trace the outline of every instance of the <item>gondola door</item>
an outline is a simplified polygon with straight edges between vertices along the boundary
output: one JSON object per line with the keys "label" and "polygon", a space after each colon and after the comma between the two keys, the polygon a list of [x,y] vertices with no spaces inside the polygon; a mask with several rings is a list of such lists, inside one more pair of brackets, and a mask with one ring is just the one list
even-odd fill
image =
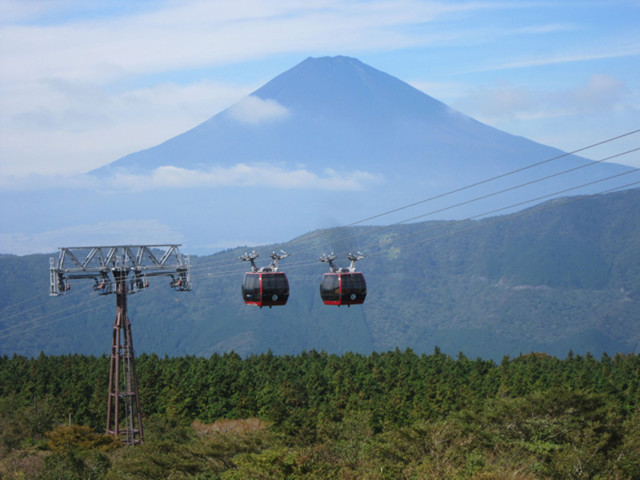
{"label": "gondola door", "polygon": [[286,304],[290,293],[288,280],[284,272],[278,272],[277,262],[288,255],[284,252],[281,254],[272,253],[271,257],[273,261],[269,267],[265,267],[258,269],[255,264],[255,260],[259,255],[253,251],[252,253],[243,255],[240,259],[251,262],[252,267],[252,271],[245,273],[244,279],[242,285],[242,296],[245,304],[255,305],[261,308],[265,306],[269,307],[276,306],[281,306]]}
{"label": "gondola door", "polygon": [[320,294],[324,304],[329,305],[346,306],[363,304],[367,294],[366,282],[363,274],[355,271],[355,262],[365,257],[359,251],[357,256],[350,253],[347,259],[351,260],[351,264],[349,268],[342,268],[336,267],[333,263],[336,257],[333,253],[330,256],[324,255],[318,260],[329,263],[330,272],[323,275],[322,281],[320,287]]}

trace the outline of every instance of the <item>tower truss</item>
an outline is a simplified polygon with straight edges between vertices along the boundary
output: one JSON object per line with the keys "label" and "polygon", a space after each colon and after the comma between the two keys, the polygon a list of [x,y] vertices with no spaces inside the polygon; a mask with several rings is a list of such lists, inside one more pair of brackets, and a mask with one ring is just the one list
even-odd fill
{"label": "tower truss", "polygon": [[144,438],[131,326],[127,311],[127,295],[136,293],[149,286],[148,278],[169,275],[171,287],[178,291],[191,291],[191,286],[189,258],[182,255],[177,244],[168,245],[135,245],[113,246],[61,247],[58,259],[50,258],[50,296],[56,296],[70,292],[70,280],[83,279],[94,279],[94,291],[102,295],[116,294],[116,315],[114,320],[110,364],[108,402],[106,432],[120,439],[124,444],[133,445],[142,443]]}

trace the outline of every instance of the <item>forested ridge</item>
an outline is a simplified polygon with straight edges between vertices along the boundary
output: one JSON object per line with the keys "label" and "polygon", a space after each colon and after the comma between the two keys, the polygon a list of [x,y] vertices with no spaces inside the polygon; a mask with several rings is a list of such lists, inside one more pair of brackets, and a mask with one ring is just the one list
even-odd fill
{"label": "forested ridge", "polygon": [[560,478],[640,478],[640,356],[634,354],[596,357],[571,353],[563,359],[537,353],[497,361],[448,356],[437,349],[429,355],[402,350],[368,354],[347,353],[340,355],[311,351],[296,355],[276,355],[271,352],[243,357],[234,353],[199,356],[172,357],[143,354],[136,359],[145,430],[145,444],[134,447],[121,447],[104,436],[109,358],[83,355],[0,357],[0,476],[9,479],[93,478],[97,479],[188,478],[210,479],[271,478],[369,478],[374,479],[419,478]]}
{"label": "forested ridge", "polygon": [[[191,258],[193,291],[185,293],[172,292],[167,279],[151,278],[149,289],[128,299],[136,351],[180,356],[192,354],[202,356],[233,351],[243,356],[271,351],[277,354],[294,354],[314,350],[333,353],[385,351],[408,347],[419,353],[431,353],[436,345],[451,356],[461,351],[470,356],[495,359],[536,351],[562,357],[570,350],[582,354],[640,353],[640,188],[611,194],[558,199],[515,214],[463,222],[426,222],[386,227],[356,226],[311,232],[286,244],[254,247],[260,254],[258,265],[266,265],[269,253],[283,249],[292,255],[279,265],[288,277],[292,292],[286,306],[269,309],[250,308],[243,304],[240,288],[247,265],[238,259],[249,247],[241,247],[209,256]],[[73,281],[69,294],[49,298],[49,255],[13,256],[0,254],[0,277],[6,282],[0,301],[0,354],[37,356],[41,350],[49,354],[80,353],[98,355],[109,351],[115,304],[114,297],[97,295],[90,280]],[[356,308],[332,308],[323,304],[317,291],[326,267],[315,260],[324,252],[336,251],[340,266],[345,266],[347,252],[360,250],[367,255],[356,267],[365,274],[368,290],[365,304]]]}

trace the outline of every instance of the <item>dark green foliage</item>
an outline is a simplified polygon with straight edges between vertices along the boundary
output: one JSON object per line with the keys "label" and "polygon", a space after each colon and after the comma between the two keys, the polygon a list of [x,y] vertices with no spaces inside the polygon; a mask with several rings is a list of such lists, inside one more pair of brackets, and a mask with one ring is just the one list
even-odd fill
{"label": "dark green foliage", "polygon": [[85,425],[61,425],[46,434],[49,440],[48,445],[51,450],[58,452],[76,452],[86,450],[110,451],[121,446],[115,438],[109,435],[101,434],[96,433],[92,428]]}
{"label": "dark green foliage", "polygon": [[[410,425],[419,420],[443,418],[456,411],[475,410],[492,398],[522,397],[532,392],[548,392],[560,389],[605,395],[628,415],[636,410],[640,391],[640,359],[635,355],[604,356],[599,360],[590,355],[581,356],[571,353],[563,360],[544,354],[528,354],[511,359],[506,356],[500,364],[486,360],[468,358],[462,353],[455,359],[436,349],[432,355],[419,355],[409,349],[367,355],[350,353],[341,356],[313,351],[294,356],[279,356],[269,353],[242,358],[235,354],[214,355],[210,357],[164,357],[142,354],[137,360],[141,405],[146,416],[212,422],[220,418],[245,418],[256,416],[270,420],[285,433],[316,436],[317,422],[340,422],[348,412],[369,412],[370,423],[376,432],[390,428]],[[28,426],[29,436],[40,435],[50,429],[52,417],[64,422],[70,413],[73,421],[103,430],[106,407],[106,383],[108,364],[106,357],[68,356],[41,356],[36,358],[0,357],[0,378],[13,380],[2,382],[0,413],[7,424],[17,422]],[[38,399],[38,415],[33,410],[34,398]],[[18,420],[15,412],[25,412]]]}
{"label": "dark green foliage", "polygon": [[16,392],[11,392],[0,398],[0,456],[26,444],[40,443],[44,441],[46,432],[52,429],[55,410],[48,401],[40,402],[34,401],[30,403],[28,399]]}
{"label": "dark green foliage", "polygon": [[[640,478],[640,357],[636,355],[594,356],[569,354],[565,360],[539,353],[496,362],[469,358],[461,353],[455,359],[436,349],[432,355],[419,355],[410,350],[379,353],[336,355],[313,351],[294,356],[278,356],[270,353],[242,358],[235,354],[173,358],[142,354],[138,359],[146,442],[141,446],[114,449],[110,438],[94,433],[104,428],[105,406],[93,398],[107,394],[101,379],[109,374],[104,357],[71,356],[26,358],[17,356],[0,358],[0,378],[11,378],[13,383],[3,383],[0,399],[1,474],[12,471],[10,478],[75,478],[108,479],[369,478],[521,478]],[[70,412],[80,412],[90,426],[54,426],[55,420],[64,421]],[[37,413],[33,404],[33,392],[40,392]]]}
{"label": "dark green foliage", "polygon": [[111,466],[110,460],[108,456],[98,451],[87,451],[83,452],[68,451],[61,453],[53,453],[45,458],[45,466],[44,470],[38,480],[99,480],[104,478]]}
{"label": "dark green foliage", "polygon": [[532,471],[546,478],[592,478],[599,472],[606,470],[608,462],[614,458],[614,454],[621,444],[623,427],[619,404],[611,403],[602,395],[556,388],[516,398],[498,399],[488,402],[477,421],[478,435],[489,437],[484,441],[500,446],[507,456],[529,462]]}
{"label": "dark green foliage", "polygon": [[[334,355],[313,351],[296,356],[277,356],[270,353],[242,358],[235,354],[173,358],[142,354],[137,361],[147,441],[144,446],[110,455],[109,478],[211,478],[240,478],[254,475],[266,478],[445,478],[502,478],[497,475],[520,472],[520,478],[593,478],[605,471],[632,478],[640,472],[637,424],[640,372],[640,360],[636,354],[596,357],[571,354],[563,360],[540,353],[505,359],[499,364],[459,354],[456,360],[436,349],[432,355],[419,355],[410,350],[379,353]],[[39,392],[38,408],[63,422],[70,412],[86,412],[82,417],[99,430],[104,427],[105,404],[94,400],[105,396],[108,365],[104,357],[69,356],[49,357],[42,355],[36,358],[0,357],[0,378],[12,380],[3,384],[2,437],[8,449],[24,448],[52,423],[35,419],[26,423],[33,401],[33,392]],[[274,424],[268,433],[206,441],[194,433],[189,424],[196,419],[209,423],[221,418],[243,418],[256,415]],[[80,476],[105,471],[104,456],[73,451],[47,456],[46,479],[66,470]]]}

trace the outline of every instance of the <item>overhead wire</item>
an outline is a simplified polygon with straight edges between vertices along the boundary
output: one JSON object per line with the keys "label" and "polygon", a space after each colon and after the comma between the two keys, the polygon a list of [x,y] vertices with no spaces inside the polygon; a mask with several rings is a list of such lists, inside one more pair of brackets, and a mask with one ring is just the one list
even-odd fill
{"label": "overhead wire", "polygon": [[[339,227],[333,227],[336,229],[343,229],[361,224],[367,221],[375,219],[422,204],[476,187],[542,165],[600,146],[616,141],[635,134],[639,133],[640,129],[636,129],[591,144],[544,160],[540,161],[458,188],[380,213],[376,215],[364,218]],[[534,183],[577,170],[598,164],[610,159],[633,152],[640,149],[636,149],[598,160],[592,161],[558,173],[497,192],[458,204],[444,208],[435,212],[415,217],[419,218],[437,213],[497,195],[501,193]],[[280,244],[284,247],[290,247],[302,242],[326,234],[326,230],[320,230],[291,241]],[[394,223],[389,226],[397,225]],[[296,252],[297,255],[302,252]]]}
{"label": "overhead wire", "polygon": [[[402,244],[405,246],[431,241],[442,238],[464,233],[499,223],[512,220],[512,219],[535,214],[541,211],[559,207],[579,200],[584,197],[580,196],[576,196],[572,198],[564,199],[564,202],[556,204],[550,203],[546,205],[532,207],[519,212],[516,212],[507,216],[499,216],[492,219],[488,219],[486,223],[479,223],[464,229],[446,233],[437,237],[417,241],[410,244]],[[640,180],[621,186],[614,187],[597,193],[602,194],[610,193],[632,187],[640,184]],[[450,226],[469,221],[476,217],[469,217],[469,218],[451,222],[446,226]],[[413,233],[404,236],[393,238],[396,240],[413,236]],[[512,206],[494,210],[493,213],[496,213],[501,210],[512,208]],[[522,203],[530,203],[537,200],[533,199]],[[422,231],[415,234],[425,233]],[[630,174],[635,172],[626,172]],[[518,207],[518,204],[513,205]]]}
{"label": "overhead wire", "polygon": [[[598,180],[590,182],[527,200],[489,211],[483,212],[474,216],[459,220],[446,222],[438,225],[433,228],[424,229],[413,233],[387,240],[380,245],[380,247],[413,236],[424,233],[429,230],[441,228],[445,226],[449,227],[478,218],[546,199],[608,180],[633,173],[638,172],[640,169],[636,168],[632,170]],[[484,224],[479,224],[465,229],[447,233],[439,237],[424,239],[414,243],[422,243],[440,238],[459,234],[498,223],[511,220],[518,217],[533,214],[541,210],[554,208],[582,198],[578,196],[572,199],[568,199],[560,204],[552,204],[534,209],[530,209],[504,217],[497,218]],[[38,322],[53,315],[57,315],[61,311],[39,317],[15,326],[0,330],[0,340],[15,334],[6,332],[15,328],[21,328],[20,332],[28,331],[55,323],[80,314],[93,311],[107,304],[103,303],[93,307],[61,317],[51,321],[34,325],[29,328],[24,328],[26,324]],[[602,194],[622,190],[640,184],[640,180],[625,185],[614,187],[598,193]],[[300,262],[295,266],[308,266],[316,262]],[[66,309],[77,309],[79,305],[75,304]],[[232,275],[227,273],[217,278]],[[404,243],[404,247],[409,245]]]}
{"label": "overhead wire", "polygon": [[[598,160],[527,182],[456,204],[396,222],[392,224],[373,228],[377,232],[388,229],[400,224],[409,222],[453,208],[463,205],[471,203],[526,186],[587,167],[640,150],[640,147],[603,158]],[[527,200],[481,213],[458,221],[448,221],[447,224],[455,223],[474,219],[519,207],[530,203],[537,202],[579,189],[636,172],[638,169],[631,168],[627,171],[601,179],[540,196]],[[345,238],[340,238],[341,241],[371,234],[371,229],[363,232],[357,233]],[[316,262],[302,262],[297,264],[288,263],[287,268],[294,266],[308,266]],[[298,254],[310,250],[316,247],[309,247],[295,253]]]}
{"label": "overhead wire", "polygon": [[[609,143],[640,132],[639,128],[551,158],[547,159],[446,192],[399,207],[335,228],[336,229],[344,229],[403,210],[438,199],[494,181],[553,161]],[[624,155],[640,150],[640,147],[600,159],[560,172],[491,193],[394,223],[390,225],[377,227],[383,229],[411,221],[507,192],[512,190],[584,168]],[[226,276],[236,275],[243,270],[239,265],[236,272],[211,273],[211,268],[237,265],[237,258],[202,263],[192,267],[192,272],[196,272],[195,278],[200,278],[199,270],[203,273],[201,278],[218,278]],[[487,212],[459,221],[465,221],[482,216],[486,216],[496,212],[514,208],[521,205],[538,201],[542,199],[559,195],[563,193],[633,172],[639,169],[630,171],[561,191]],[[302,236],[297,241],[285,242],[282,246],[293,245],[326,234],[326,230]],[[30,320],[26,323],[33,323],[53,315],[57,315],[71,308],[77,308],[77,305]],[[315,264],[317,260],[311,261],[287,262],[287,268]],[[23,323],[0,330],[0,339],[13,334],[2,333],[15,328],[20,328]],[[343,238],[340,240],[350,239],[370,232],[371,230]],[[23,315],[32,309],[15,314],[12,314],[11,318]],[[296,255],[303,252],[315,247],[310,247],[304,250],[296,252]],[[102,307],[104,303],[91,308],[93,309]],[[77,312],[68,316],[78,315]],[[395,236],[394,241],[400,239]],[[90,308],[82,312],[91,311]],[[47,322],[44,326],[54,322]],[[31,328],[38,328],[37,325]]]}
{"label": "overhead wire", "polygon": [[[29,308],[16,313],[7,315],[3,315],[3,321],[7,321],[35,310],[39,309],[43,306],[37,304]],[[26,303],[33,304],[34,300],[42,296],[42,293],[23,301],[16,304],[11,305],[5,308],[16,308]]]}
{"label": "overhead wire", "polygon": [[[465,201],[450,205],[416,216],[395,222],[391,224],[377,227],[375,231],[382,231],[403,223],[407,223],[413,221],[459,207],[483,200],[527,186],[537,183],[584,168],[590,167],[615,158],[635,152],[640,150],[640,147],[616,154],[575,167],[540,178],[476,197]],[[604,180],[609,180],[636,171],[631,166],[629,171],[609,177]],[[354,234],[345,239],[352,239],[371,233],[368,231]],[[551,197],[562,194],[564,192],[556,192],[544,197]],[[600,180],[578,187],[583,188],[593,183],[598,183]],[[428,199],[424,201],[412,204],[414,206],[420,203],[425,203]],[[491,212],[480,214],[484,216],[491,214]],[[389,211],[394,213],[400,209]],[[437,196],[431,199],[441,198]],[[516,207],[506,207],[510,209]],[[341,229],[347,227],[337,227]],[[601,143],[595,144],[600,146]],[[498,209],[499,211],[504,209]]]}
{"label": "overhead wire", "polygon": [[[581,169],[590,167],[609,160],[638,151],[640,151],[640,147],[609,156],[598,160],[540,178],[484,195],[440,209],[413,217],[402,221],[404,223],[442,212],[447,210],[482,200],[511,191],[543,181]],[[604,179],[609,180],[638,170],[630,168],[630,170]],[[579,187],[579,189],[594,183],[598,183],[603,180],[591,182]],[[555,194],[551,194],[551,196],[562,194],[565,191],[561,191]]]}
{"label": "overhead wire", "polygon": [[[65,309],[47,314],[4,329],[0,330],[0,339],[6,338],[14,335],[46,326],[72,317],[78,315],[92,312],[106,305],[105,302],[80,311],[74,311],[74,312],[44,323],[36,323],[53,316],[58,316],[62,312],[73,309],[73,310],[77,310],[78,306],[81,306],[87,303],[93,303],[98,299],[92,299],[92,300],[79,304],[75,304]],[[7,331],[18,329],[17,328],[21,330],[10,332]],[[29,324],[36,324],[29,327],[28,326]]]}
{"label": "overhead wire", "polygon": [[[465,186],[400,207],[382,213],[375,216],[356,221],[344,226],[335,229],[342,229],[362,223],[368,220],[386,215],[455,193],[505,177],[564,157],[615,141],[639,132],[640,128],[620,135],[603,140],[558,156],[541,161]],[[395,225],[413,220],[471,203],[531,184],[540,182],[560,175],[591,166],[616,157],[630,153],[639,149],[634,149],[629,151],[610,156],[602,159],[589,162],[570,169],[527,182],[465,201],[414,217],[379,228],[389,228]],[[236,258],[201,263],[191,268],[193,273],[202,270],[210,271],[211,268],[220,267],[226,268],[231,265],[235,265]],[[323,235],[327,231],[320,231],[313,234],[304,236],[281,245],[284,246],[292,246],[303,241],[307,241],[316,236]],[[362,235],[366,232],[348,236],[347,239]],[[295,253],[298,254],[310,249],[310,248]],[[288,266],[292,266],[292,262],[288,262]]]}
{"label": "overhead wire", "polygon": [[[395,237],[391,240],[387,240],[384,244],[388,244],[407,237],[425,233],[427,231],[447,227],[496,214],[503,211],[524,206],[525,205],[546,200],[589,186],[623,176],[639,172],[640,168],[634,168],[634,169],[601,179],[589,182],[576,186],[515,203],[495,209],[487,211],[459,220],[449,221],[435,225],[431,225],[426,228],[401,237]],[[632,187],[640,183],[639,181],[620,186],[613,187],[604,191],[598,192],[598,194],[608,193]],[[492,224],[498,221],[506,221],[519,215],[519,211],[506,217],[502,217]],[[540,207],[540,209],[552,208],[561,204],[551,205],[545,207]],[[534,213],[538,210],[533,207],[525,211],[529,214],[528,210]],[[575,201],[583,197],[576,196]]]}
{"label": "overhead wire", "polygon": [[438,199],[476,187],[499,179],[507,177],[538,166],[558,160],[562,158],[576,154],[623,138],[640,132],[640,129],[636,129],[617,136],[606,139],[572,151],[568,152],[504,173],[458,188],[415,202],[360,220],[351,223],[345,226],[353,226],[415,206]]}

